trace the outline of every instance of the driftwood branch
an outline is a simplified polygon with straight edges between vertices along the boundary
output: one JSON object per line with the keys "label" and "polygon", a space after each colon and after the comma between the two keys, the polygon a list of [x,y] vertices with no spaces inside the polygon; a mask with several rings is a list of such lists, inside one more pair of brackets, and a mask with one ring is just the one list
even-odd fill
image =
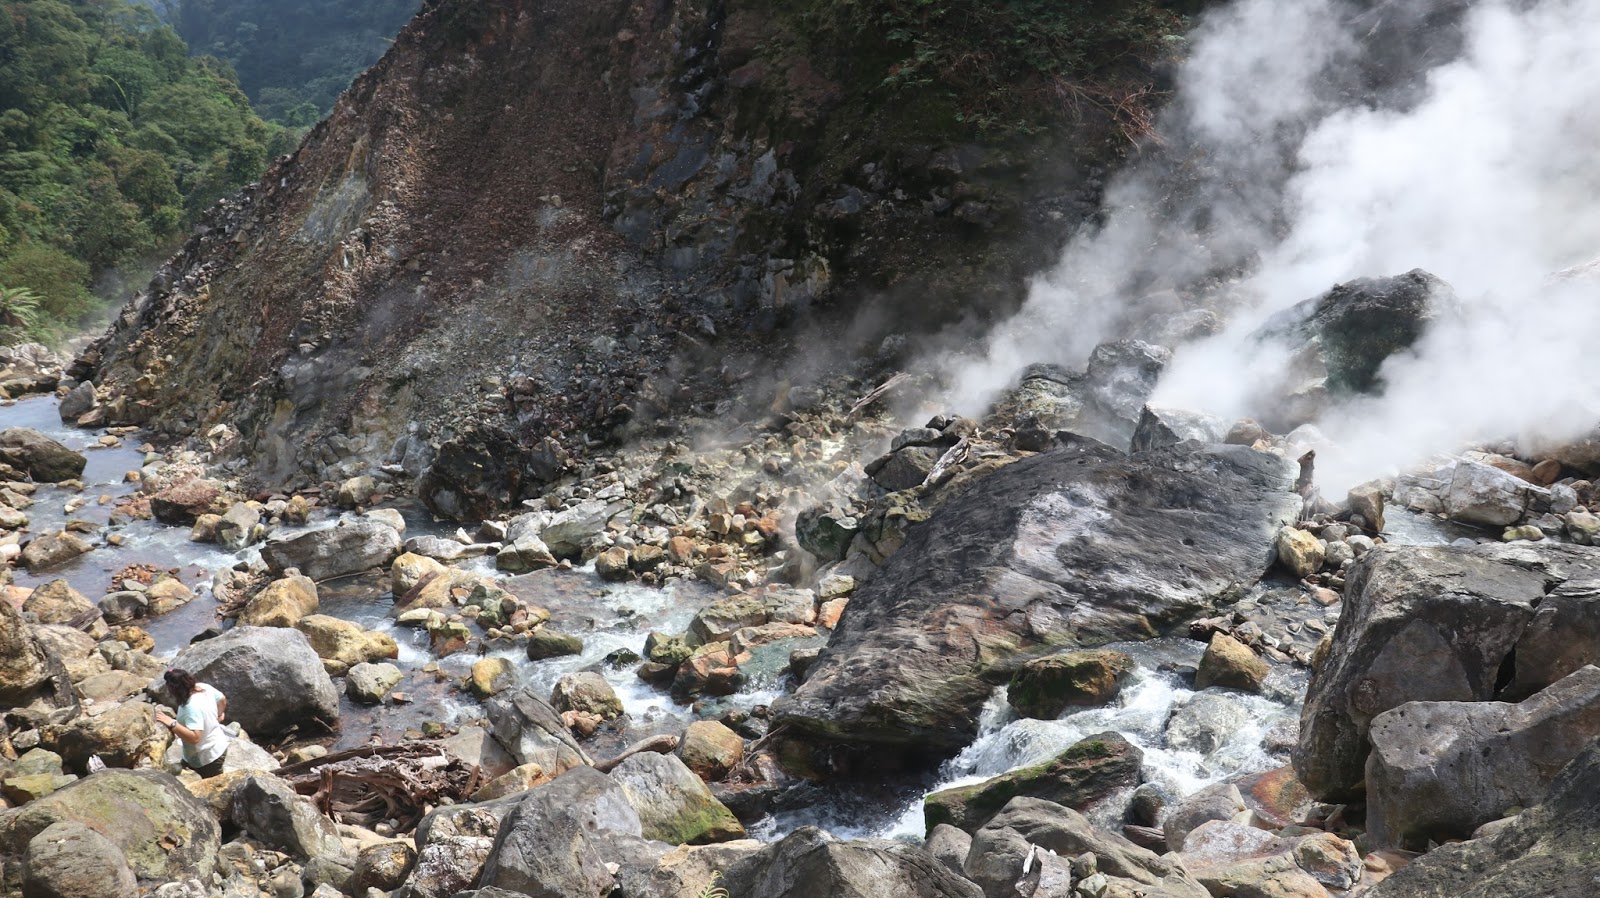
{"label": "driftwood branch", "polygon": [[595,763],[593,767],[603,773],[608,773],[629,757],[646,752],[668,754],[675,750],[680,742],[676,735],[662,734],[644,739],[634,744],[613,758]]}
{"label": "driftwood branch", "polygon": [[902,372],[896,374],[883,383],[866,394],[852,406],[846,417],[852,418],[883,397],[911,379],[909,374]]}

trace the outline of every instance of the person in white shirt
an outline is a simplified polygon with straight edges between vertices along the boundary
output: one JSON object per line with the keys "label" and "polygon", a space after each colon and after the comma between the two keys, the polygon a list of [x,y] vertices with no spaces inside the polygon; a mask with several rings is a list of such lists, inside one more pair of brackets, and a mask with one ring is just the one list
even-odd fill
{"label": "person in white shirt", "polygon": [[221,773],[225,756],[231,741],[229,733],[223,726],[228,701],[220,691],[207,684],[198,682],[192,674],[185,670],[174,668],[164,674],[165,683],[178,706],[176,718],[158,711],[156,719],[171,730],[182,743],[185,764],[207,778]]}

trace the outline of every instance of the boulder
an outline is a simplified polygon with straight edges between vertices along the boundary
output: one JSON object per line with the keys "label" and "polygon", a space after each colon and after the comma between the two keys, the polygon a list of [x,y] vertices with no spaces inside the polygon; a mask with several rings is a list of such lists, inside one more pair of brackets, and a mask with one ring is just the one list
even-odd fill
{"label": "boulder", "polygon": [[942,450],[929,446],[907,446],[876,460],[867,470],[873,481],[885,490],[892,492],[918,487],[925,482],[942,454]]}
{"label": "boulder", "polygon": [[1525,515],[1534,488],[1528,482],[1496,467],[1476,461],[1461,460],[1455,466],[1453,476],[1443,496],[1445,511],[1452,519],[1467,523],[1501,527],[1514,524]]}
{"label": "boulder", "polygon": [[576,636],[557,632],[548,627],[540,626],[529,633],[526,648],[527,657],[531,660],[536,661],[559,657],[581,654],[584,647],[582,639]]}
{"label": "boulder", "polygon": [[603,581],[612,582],[623,582],[632,578],[633,572],[630,566],[629,554],[626,548],[619,546],[613,546],[603,551],[595,557],[595,572]]}
{"label": "boulder", "polygon": [[1229,422],[1208,414],[1170,408],[1160,408],[1146,405],[1142,410],[1131,440],[1131,451],[1137,452],[1168,447],[1186,441],[1195,441],[1203,443],[1219,443],[1224,441],[1229,432]]}
{"label": "boulder", "polygon": [[1366,892],[1367,898],[1504,898],[1508,896],[1538,896],[1542,898],[1591,898],[1595,893],[1595,846],[1600,843],[1600,805],[1594,798],[1600,791],[1600,741],[1593,742],[1551,782],[1544,804],[1517,815],[1515,819],[1484,837],[1442,846],[1412,861]]}
{"label": "boulder", "polygon": [[519,764],[494,739],[490,732],[483,727],[472,725],[460,726],[456,734],[444,740],[442,748],[450,756],[461,759],[466,764],[479,767],[486,778],[494,778],[511,770]]}
{"label": "boulder", "polygon": [[395,596],[404,596],[427,578],[444,572],[447,568],[444,564],[428,556],[406,551],[395,559],[390,568],[392,590]]}
{"label": "boulder", "polygon": [[108,594],[99,600],[97,605],[104,619],[110,624],[122,624],[146,615],[149,605],[149,597],[143,593],[130,590],[121,590]]}
{"label": "boulder", "polygon": [[272,573],[281,574],[289,568],[298,568],[304,576],[319,581],[384,566],[401,552],[401,536],[394,528],[380,521],[364,520],[342,521],[336,526],[312,531],[288,538],[269,540],[261,549],[262,558]]}
{"label": "boulder", "polygon": [[480,586],[480,577],[470,572],[452,567],[445,567],[439,572],[425,576],[407,592],[398,596],[389,614],[397,617],[409,611],[428,608],[450,611],[461,605],[470,594]]}
{"label": "boulder", "polygon": [[92,616],[97,606],[76,590],[65,580],[54,580],[34,589],[23,604],[23,610],[34,614],[40,623],[70,625],[79,620]]}
{"label": "boulder", "polygon": [[157,520],[170,525],[193,525],[199,517],[209,513],[222,495],[221,489],[213,482],[201,477],[191,477],[166,487],[150,496],[151,512]]}
{"label": "boulder", "polygon": [[1295,527],[1284,527],[1279,531],[1275,543],[1278,563],[1287,572],[1297,578],[1304,579],[1312,576],[1320,570],[1324,562],[1325,548],[1315,535]]}
{"label": "boulder", "polygon": [[1514,651],[1514,681],[1498,697],[1509,702],[1524,698],[1552,685],[1587,665],[1600,663],[1600,580],[1585,578],[1573,578],[1554,587],[1539,604],[1527,626],[1517,641]]}
{"label": "boulder", "polygon": [[953,753],[973,740],[980,711],[992,692],[990,678],[1012,666],[1016,655],[1050,646],[1089,646],[1165,633],[1256,581],[1272,562],[1274,537],[1301,510],[1285,460],[1243,447],[1210,445],[1125,456],[1100,444],[1074,439],[1057,449],[1008,465],[948,501],[925,523],[911,529],[903,547],[857,589],[824,654],[797,690],[774,706],[775,722],[813,740],[875,745],[922,753]]}
{"label": "boulder", "polygon": [[1051,760],[995,777],[979,784],[943,790],[927,796],[924,805],[925,824],[930,835],[938,825],[948,824],[968,832],[975,832],[1018,795],[1039,798],[1081,811],[1118,793],[1138,785],[1144,753],[1117,733],[1106,732],[1090,736],[1076,743]]}
{"label": "boulder", "polygon": [[620,787],[640,818],[643,837],[672,845],[720,842],[744,838],[745,830],[731,812],[714,797],[707,785],[676,756],[647,752],[630,756],[609,772],[610,776]]}
{"label": "boulder", "polygon": [[193,644],[179,653],[172,665],[193,672],[197,678],[218,688],[229,700],[228,717],[255,735],[279,734],[298,723],[314,719],[329,722],[337,720],[339,708],[338,694],[325,668],[303,632],[291,629],[238,626],[216,637]]}
{"label": "boulder", "polygon": [[619,785],[592,767],[582,766],[570,770],[521,798],[500,826],[478,882],[479,889],[490,887],[536,898],[598,898],[612,893],[617,866],[632,859],[655,858],[642,838],[641,820]]}
{"label": "boulder", "polygon": [[939,824],[932,828],[925,841],[924,848],[948,868],[958,874],[962,873],[965,860],[971,849],[972,835],[949,824]]}
{"label": "boulder", "polygon": [[964,868],[967,876],[981,887],[986,898],[1011,898],[1013,885],[1023,878],[1024,867],[1039,849],[1047,849],[1064,858],[1074,858],[1092,852],[1099,873],[1127,882],[1128,887],[1165,898],[1210,898],[1204,888],[1185,878],[1180,866],[1118,836],[1096,830],[1084,816],[1075,811],[1041,799],[1017,797],[975,834]]}
{"label": "boulder", "polygon": [[208,808],[169,774],[156,770],[125,770],[110,768],[81,779],[20,809],[0,815],[0,856],[20,858],[34,838],[59,821],[77,822],[113,842],[139,879],[168,882],[194,876],[210,878],[220,844],[219,824]]}
{"label": "boulder", "polygon": [[315,582],[306,576],[290,575],[269,583],[260,593],[250,599],[238,616],[238,623],[245,626],[264,627],[294,627],[303,617],[317,613],[319,606],[319,595]]}
{"label": "boulder", "polygon": [[1517,705],[1498,702],[1410,702],[1376,716],[1370,728],[1371,751],[1366,763],[1368,836],[1373,846],[1425,851],[1429,843],[1467,837],[1482,824],[1501,818],[1509,808],[1529,807],[1542,801],[1551,779],[1600,732],[1600,669],[1589,664]]}
{"label": "boulder", "polygon": [[593,671],[580,671],[563,675],[557,682],[553,690],[550,704],[558,712],[574,712],[596,715],[608,721],[623,715],[623,705],[613,689],[601,674]]}
{"label": "boulder", "polygon": [[507,659],[496,657],[488,657],[473,663],[469,673],[468,685],[472,692],[481,698],[488,698],[501,692],[515,684],[515,669]]}
{"label": "boulder", "polygon": [[57,409],[61,421],[68,424],[76,422],[78,418],[96,408],[99,404],[95,386],[92,381],[83,381],[61,398]]}
{"label": "boulder", "polygon": [[61,756],[70,769],[86,772],[90,757],[99,756],[107,766],[128,768],[159,765],[173,737],[166,727],[155,721],[155,707],[145,702],[125,702],[97,715],[79,717],[68,723],[48,725],[41,730],[41,745]]}
{"label": "boulder", "polygon": [[690,622],[684,638],[685,643],[692,648],[702,645],[728,640],[732,633],[742,628],[765,624],[769,618],[765,603],[758,596],[740,594],[716,600],[700,610]]}
{"label": "boulder", "polygon": [[592,764],[591,760],[574,739],[558,713],[527,686],[499,694],[487,703],[486,712],[494,739],[520,764],[537,763],[548,775],[555,776],[575,766]]}
{"label": "boulder", "polygon": [[215,538],[217,543],[226,549],[235,550],[241,549],[258,541],[264,534],[265,530],[260,525],[261,513],[259,507],[249,502],[236,502],[220,517],[215,530]]}
{"label": "boulder", "polygon": [[299,619],[294,628],[303,634],[308,645],[317,656],[340,673],[359,663],[381,661],[398,657],[398,644],[387,634],[367,629],[356,623],[328,615],[315,614]]}
{"label": "boulder", "polygon": [[1183,851],[1190,834],[1205,824],[1215,821],[1233,821],[1249,814],[1249,810],[1238,787],[1231,783],[1218,783],[1206,787],[1176,803],[1168,812],[1163,822],[1162,829],[1168,847],[1175,851]]}
{"label": "boulder", "polygon": [[1053,721],[1071,707],[1087,707],[1108,704],[1118,694],[1122,677],[1133,669],[1133,661],[1125,654],[1111,650],[1083,650],[1031,660],[1020,667],[1008,683],[1007,695],[1010,705],[1020,716]]}
{"label": "boulder", "polygon": [[1180,703],[1173,703],[1173,711],[1166,721],[1166,746],[1172,749],[1210,754],[1218,749],[1243,726],[1250,725],[1250,713],[1231,695],[1213,692],[1198,692]]}
{"label": "boulder", "polygon": [[983,892],[918,846],[882,840],[840,841],[814,827],[806,826],[730,866],[722,883],[730,895],[770,898],[809,898],[813,896],[858,896],[862,898],[982,898]]}
{"label": "boulder", "polygon": [[1381,484],[1367,483],[1350,489],[1347,494],[1347,503],[1353,515],[1360,516],[1365,523],[1368,530],[1374,532],[1382,532],[1386,529],[1385,510],[1385,497]]}
{"label": "boulder", "polygon": [[707,782],[718,781],[743,760],[745,747],[741,737],[719,721],[695,721],[687,726],[677,753],[686,766]]}
{"label": "boulder", "polygon": [[29,571],[36,572],[58,567],[91,551],[93,547],[88,543],[74,534],[66,532],[45,533],[30,541],[20,554],[17,562]]}
{"label": "boulder", "polygon": [[0,461],[26,473],[36,482],[55,483],[81,478],[87,462],[87,457],[32,429],[15,427],[0,431]]}
{"label": "boulder", "polygon": [[740,860],[762,849],[763,844],[753,839],[708,845],[681,845],[661,855],[653,867],[624,867],[618,871],[620,894],[632,898],[682,898],[686,896],[716,896],[723,872]]}
{"label": "boulder", "polygon": [[137,893],[137,879],[119,847],[107,837],[79,822],[64,820],[50,825],[29,842],[24,860],[22,892],[26,898],[134,898]]}
{"label": "boulder", "polygon": [[1495,697],[1504,668],[1508,680],[1516,666],[1505,664],[1545,597],[1565,581],[1595,579],[1600,573],[1600,551],[1584,547],[1521,543],[1470,548],[1378,546],[1357,559],[1347,579],[1343,611],[1323,661],[1314,668],[1307,689],[1294,761],[1296,774],[1315,797],[1335,801],[1359,798],[1368,749],[1367,730],[1374,716],[1410,701],[1484,701]]}
{"label": "boulder", "polygon": [[284,781],[270,774],[258,773],[245,776],[233,795],[232,820],[253,839],[266,847],[283,852],[297,859],[342,855],[344,851],[335,823],[318,811],[309,800],[300,796]]}
{"label": "boulder", "polygon": [[1249,647],[1226,633],[1218,632],[1213,635],[1202,657],[1195,676],[1195,689],[1202,689],[1217,686],[1251,692],[1259,692],[1269,670],[1267,663],[1257,656]]}
{"label": "boulder", "polygon": [[581,553],[585,543],[604,532],[606,523],[627,507],[624,503],[615,503],[602,500],[586,500],[553,514],[540,528],[539,538],[556,557],[576,557]]}
{"label": "boulder", "polygon": [[416,852],[412,845],[399,841],[386,841],[367,846],[358,852],[353,872],[350,893],[363,895],[365,890],[372,889],[387,892],[399,888],[404,882],[416,863]]}
{"label": "boulder", "polygon": [[551,778],[540,765],[534,763],[517,766],[489,780],[470,796],[473,802],[486,802],[519,794],[544,783],[549,782]]}
{"label": "boulder", "polygon": [[823,563],[843,560],[852,542],[861,529],[861,521],[844,510],[826,506],[816,506],[800,512],[797,516],[795,524],[796,539],[800,546]]}
{"label": "boulder", "polygon": [[61,669],[58,661],[54,667],[46,663],[45,656],[36,643],[18,609],[9,602],[0,600],[0,710],[27,704],[57,669],[65,679],[65,671]]}
{"label": "boulder", "polygon": [[346,693],[352,700],[366,704],[380,703],[403,678],[403,672],[393,664],[364,662],[353,665],[346,674]]}
{"label": "boulder", "polygon": [[1419,268],[1398,276],[1357,279],[1334,287],[1322,295],[1302,302],[1273,316],[1250,336],[1257,342],[1277,342],[1292,355],[1291,370],[1281,380],[1289,397],[1304,401],[1283,424],[1291,427],[1315,415],[1329,398],[1376,391],[1381,386],[1380,369],[1387,357],[1408,350],[1435,320],[1455,314],[1459,304],[1451,288],[1440,279]]}
{"label": "boulder", "polygon": [[499,430],[478,426],[471,431],[441,444],[417,480],[416,491],[428,510],[437,516],[462,520],[483,520],[531,495],[538,495],[542,486],[557,477],[568,463],[565,454],[552,438],[532,447],[512,435]]}
{"label": "boulder", "polygon": [[525,573],[554,567],[558,561],[548,547],[536,535],[527,534],[515,541],[506,544],[496,556],[496,565],[497,569],[513,574]]}

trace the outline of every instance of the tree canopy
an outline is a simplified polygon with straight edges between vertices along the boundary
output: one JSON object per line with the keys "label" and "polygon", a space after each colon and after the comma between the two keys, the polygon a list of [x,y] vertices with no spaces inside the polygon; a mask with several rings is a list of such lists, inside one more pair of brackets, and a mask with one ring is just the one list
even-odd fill
{"label": "tree canopy", "polygon": [[173,0],[169,5],[171,20],[195,52],[213,55],[230,63],[238,73],[240,83],[263,117],[288,126],[305,127],[321,119],[352,80],[381,57],[395,36],[419,9],[419,0]]}
{"label": "tree canopy", "polygon": [[184,42],[149,9],[119,0],[0,0],[0,289],[29,291],[39,306],[29,330],[44,337],[70,332],[95,306],[94,287],[111,294],[120,275],[141,278],[217,198],[257,179],[271,155],[291,149],[293,135],[257,117],[227,66],[212,59],[192,59]]}

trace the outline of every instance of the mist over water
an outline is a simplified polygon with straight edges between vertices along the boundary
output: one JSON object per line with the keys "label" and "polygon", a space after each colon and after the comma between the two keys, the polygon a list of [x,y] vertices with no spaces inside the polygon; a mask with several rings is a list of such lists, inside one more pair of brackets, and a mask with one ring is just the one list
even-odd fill
{"label": "mist over water", "polygon": [[1219,335],[1179,348],[1151,403],[1206,411],[1228,418],[1268,414],[1260,399],[1284,378],[1285,357],[1246,337],[1270,315],[1347,280],[1424,268],[1453,285],[1463,314],[1432,328],[1410,354],[1393,357],[1383,370],[1384,391],[1331,409],[1317,423],[1339,448],[1319,459],[1319,480],[1331,491],[1473,441],[1518,438],[1526,445],[1570,440],[1600,423],[1600,381],[1575,370],[1600,333],[1600,276],[1552,278],[1553,273],[1600,257],[1600,52],[1600,2],[1573,0],[1514,3],[1407,0],[1358,6],[1326,0],[1243,0],[1208,15],[1195,30],[1176,94],[1161,120],[1163,149],[1125,170],[1107,189],[1105,220],[1065,247],[1059,266],[1038,278],[1022,308],[966,357],[940,359],[956,410],[980,414],[1026,363],[1045,361],[1081,368],[1095,344],[1134,333],[1146,318],[1189,308],[1213,308],[1229,322]]}

